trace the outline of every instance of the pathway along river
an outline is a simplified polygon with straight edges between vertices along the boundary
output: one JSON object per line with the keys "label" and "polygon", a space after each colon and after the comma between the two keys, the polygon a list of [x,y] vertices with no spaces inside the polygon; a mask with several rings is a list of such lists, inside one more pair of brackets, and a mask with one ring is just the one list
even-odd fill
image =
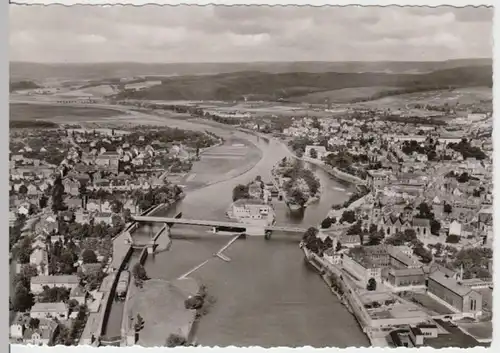
{"label": "pathway along river", "polygon": [[[199,344],[207,346],[303,346],[307,345],[318,347],[333,346],[337,347],[368,346],[370,342],[362,332],[355,319],[329,290],[321,278],[306,265],[299,247],[300,236],[273,233],[271,240],[266,241],[263,237],[250,237],[235,242],[223,253],[231,259],[229,263],[213,256],[231,237],[208,234],[206,228],[184,228],[176,226],[171,230],[174,240],[170,250],[150,257],[145,264],[149,277],[169,280],[177,278],[208,259],[207,263],[190,275],[206,285],[209,293],[216,301],[202,318],[196,328],[195,336]],[[231,202],[232,190],[235,185],[249,182],[259,175],[268,181],[271,167],[289,153],[280,142],[273,140],[268,141],[239,131],[229,131],[224,128],[202,126],[203,130],[208,130],[226,138],[234,137],[247,139],[262,149],[263,157],[253,169],[238,177],[199,189],[188,191],[184,200],[164,215],[182,211],[185,218],[225,219],[224,214]],[[321,181],[322,189],[321,201],[308,207],[303,217],[291,217],[285,205],[276,203],[277,224],[299,224],[305,227],[317,225],[325,216],[333,203],[340,203],[348,198],[347,191],[354,191],[349,186],[340,183],[318,168],[315,172]],[[137,231],[148,235],[162,225],[145,225]]]}

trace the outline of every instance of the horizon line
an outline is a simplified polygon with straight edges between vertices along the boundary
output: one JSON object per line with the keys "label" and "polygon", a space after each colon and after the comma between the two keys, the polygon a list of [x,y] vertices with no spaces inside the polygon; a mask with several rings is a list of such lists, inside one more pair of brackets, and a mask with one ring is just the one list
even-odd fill
{"label": "horizon line", "polygon": [[427,63],[436,63],[454,61],[477,60],[493,60],[493,57],[466,57],[462,58],[452,58],[440,60],[349,60],[337,61],[319,60],[273,61],[210,61],[202,62],[204,61],[194,62],[153,62],[131,61],[99,61],[77,62],[41,62],[31,61],[15,60],[9,61],[9,64],[17,63],[22,64],[56,65],[81,65],[104,64],[131,64],[154,65],[163,65],[180,64],[184,65],[207,64],[279,64],[284,64],[288,63],[292,64],[297,63]]}

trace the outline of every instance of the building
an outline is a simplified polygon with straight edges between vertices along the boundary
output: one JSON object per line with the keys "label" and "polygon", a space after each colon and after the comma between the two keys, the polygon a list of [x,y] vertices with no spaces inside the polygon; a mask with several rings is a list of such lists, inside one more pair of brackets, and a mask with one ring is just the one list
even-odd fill
{"label": "building", "polygon": [[374,191],[382,189],[388,184],[390,179],[390,175],[387,171],[371,170],[367,172],[367,184],[368,188]]}
{"label": "building", "polygon": [[68,320],[68,305],[62,302],[48,303],[42,303],[38,302],[40,303],[35,303],[31,309],[30,314],[30,318],[45,319],[49,319]]}
{"label": "building", "polygon": [[252,199],[241,199],[236,201],[232,204],[231,213],[233,218],[240,219],[261,219],[266,218],[272,211],[272,207],[264,203],[260,200]]}
{"label": "building", "polygon": [[412,227],[415,231],[418,238],[419,236],[423,237],[428,237],[431,233],[430,225],[430,221],[429,219],[421,218],[414,218],[412,222]]}
{"label": "building", "polygon": [[457,311],[465,313],[469,313],[475,315],[480,314],[482,310],[482,295],[478,292],[467,286],[462,285],[462,283],[448,276],[444,273],[440,271],[435,271],[429,275],[427,286],[428,293],[436,297],[441,301],[447,304],[448,307],[452,307]]}
{"label": "building", "polygon": [[422,268],[408,268],[404,269],[390,269],[387,275],[387,280],[391,286],[396,287],[422,286],[425,286],[425,274]]}
{"label": "building", "polygon": [[382,280],[382,268],[371,262],[363,258],[356,258],[351,257],[346,254],[343,254],[342,259],[342,267],[348,272],[356,277],[363,282],[368,283],[369,279],[374,278],[377,283],[380,283]]}
{"label": "building", "polygon": [[71,290],[79,285],[79,280],[77,276],[73,275],[51,275],[47,276],[43,275],[44,276],[36,276],[31,278],[30,289],[33,294],[38,294],[43,292],[43,287],[47,286],[51,288],[56,287],[63,287]]}
{"label": "building", "polygon": [[37,345],[49,345],[53,343],[54,338],[57,333],[59,326],[54,320],[39,319],[38,327],[30,327],[30,322],[32,319],[28,313],[17,313],[10,325],[10,335],[11,343],[19,343]]}
{"label": "building", "polygon": [[323,146],[309,145],[305,147],[304,157],[305,156],[311,158],[315,158],[311,156],[311,151],[314,150],[316,151],[316,159],[320,160],[326,156],[327,156],[328,153],[325,147]]}
{"label": "building", "polygon": [[76,286],[78,287],[73,288],[70,293],[70,300],[73,299],[75,300],[81,305],[85,304],[86,300],[86,293],[84,289],[80,286]]}
{"label": "building", "polygon": [[34,265],[37,269],[38,273],[41,274],[48,275],[48,255],[46,250],[42,248],[35,248],[35,250],[31,253],[30,258],[30,264]]}

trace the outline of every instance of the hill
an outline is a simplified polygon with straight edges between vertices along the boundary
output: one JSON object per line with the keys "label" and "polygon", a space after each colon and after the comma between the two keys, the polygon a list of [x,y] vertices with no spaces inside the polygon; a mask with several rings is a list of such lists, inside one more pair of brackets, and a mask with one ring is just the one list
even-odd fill
{"label": "hill", "polygon": [[274,74],[270,73],[251,71],[200,76],[189,76],[162,78],[162,84],[140,91],[126,91],[116,95],[118,99],[128,98],[135,99],[162,100],[240,100],[244,97],[250,100],[286,100],[311,94],[317,92],[324,92],[349,88],[370,87],[389,87],[392,94],[397,94],[439,89],[481,86],[492,87],[492,66],[471,66],[446,69],[423,74],[352,73],[331,72],[323,73],[315,73],[299,72]]}
{"label": "hill", "polygon": [[35,83],[35,82],[27,80],[23,80],[25,81],[11,81],[10,84],[10,92],[21,90],[33,89],[40,88],[40,86]]}
{"label": "hill", "polygon": [[439,70],[443,70],[469,66],[492,66],[492,59],[462,59],[458,60],[419,62],[393,62],[389,61],[369,62],[318,62],[314,61],[294,62],[262,62],[240,63],[131,63],[124,62],[120,63],[99,63],[73,64],[69,63],[55,64],[47,64],[24,62],[10,62],[10,75],[13,80],[43,80],[55,78],[74,80],[106,79],[149,75],[166,76],[207,75],[245,71],[256,71],[275,74],[280,73],[300,72],[309,73],[326,73],[330,72],[345,73],[362,73],[366,72],[402,74],[407,73],[420,74]]}

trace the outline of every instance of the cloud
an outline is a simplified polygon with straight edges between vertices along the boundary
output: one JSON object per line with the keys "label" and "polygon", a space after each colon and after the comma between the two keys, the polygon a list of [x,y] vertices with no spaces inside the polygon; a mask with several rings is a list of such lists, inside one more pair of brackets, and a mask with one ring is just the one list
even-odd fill
{"label": "cloud", "polygon": [[99,62],[122,61],[157,62],[291,61],[307,60],[330,61],[373,60],[442,60],[467,57],[492,57],[493,8],[417,7],[366,7],[361,6],[333,7],[203,6],[145,6],[141,7],[123,6],[32,6],[10,5],[10,60],[52,62]]}

